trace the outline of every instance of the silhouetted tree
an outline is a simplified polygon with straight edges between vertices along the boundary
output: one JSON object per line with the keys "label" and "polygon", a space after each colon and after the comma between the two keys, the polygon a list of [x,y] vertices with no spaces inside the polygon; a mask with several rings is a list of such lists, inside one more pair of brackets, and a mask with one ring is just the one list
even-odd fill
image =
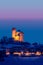
{"label": "silhouetted tree", "polygon": [[1,40],[1,44],[5,44],[9,41],[8,40],[7,36],[4,36]]}
{"label": "silhouetted tree", "polygon": [[8,44],[13,44],[15,42],[13,38],[9,38],[8,40]]}

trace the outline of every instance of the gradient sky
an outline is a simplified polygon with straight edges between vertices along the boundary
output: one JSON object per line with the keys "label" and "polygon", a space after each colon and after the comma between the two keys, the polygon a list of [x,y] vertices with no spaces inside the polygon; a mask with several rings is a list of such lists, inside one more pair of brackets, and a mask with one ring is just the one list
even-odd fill
{"label": "gradient sky", "polygon": [[43,19],[43,0],[0,0],[0,19]]}
{"label": "gradient sky", "polygon": [[43,0],[0,0],[0,38],[3,38],[1,37],[8,35],[6,36],[11,37],[11,31],[12,27],[16,27],[18,29],[22,30],[24,33],[24,37],[25,41],[32,42],[30,43],[35,42],[43,43]]}

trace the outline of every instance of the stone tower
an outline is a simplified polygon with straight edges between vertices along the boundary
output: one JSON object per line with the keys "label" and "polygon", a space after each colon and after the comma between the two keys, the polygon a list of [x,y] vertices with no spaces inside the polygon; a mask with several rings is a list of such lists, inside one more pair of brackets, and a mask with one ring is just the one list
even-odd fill
{"label": "stone tower", "polygon": [[12,39],[13,37],[14,41],[18,41],[23,42],[24,40],[24,33],[19,30],[20,31],[16,31],[16,28],[12,28]]}

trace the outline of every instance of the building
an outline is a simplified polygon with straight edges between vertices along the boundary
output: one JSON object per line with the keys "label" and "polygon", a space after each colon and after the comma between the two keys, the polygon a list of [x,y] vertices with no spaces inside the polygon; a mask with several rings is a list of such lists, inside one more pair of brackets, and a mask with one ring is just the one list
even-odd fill
{"label": "building", "polygon": [[21,30],[16,31],[16,28],[12,28],[12,38],[16,41],[18,41],[23,42],[24,40],[24,33],[20,31]]}
{"label": "building", "polygon": [[24,33],[22,32],[20,32],[20,36],[19,40],[22,41],[24,41]]}
{"label": "building", "polygon": [[12,28],[12,37],[15,41],[16,32],[16,28]]}

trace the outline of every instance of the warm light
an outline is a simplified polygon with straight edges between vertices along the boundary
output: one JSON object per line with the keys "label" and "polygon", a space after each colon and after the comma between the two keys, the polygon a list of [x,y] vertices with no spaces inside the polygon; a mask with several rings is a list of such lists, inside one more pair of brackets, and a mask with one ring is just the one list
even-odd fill
{"label": "warm light", "polygon": [[21,53],[19,52],[13,52],[13,55],[17,55],[16,54],[20,56],[21,56]]}
{"label": "warm light", "polygon": [[17,32],[15,28],[13,28],[12,31],[12,37],[15,41],[19,41],[22,42],[23,40],[23,33],[21,32]]}
{"label": "warm light", "polygon": [[19,39],[20,43],[22,41],[24,41],[23,38],[24,37],[22,32],[20,32],[20,41]]}
{"label": "warm light", "polygon": [[26,52],[25,55],[28,56],[32,54],[30,52]]}
{"label": "warm light", "polygon": [[16,30],[17,29],[13,28],[12,33],[12,38],[15,39],[16,34]]}
{"label": "warm light", "polygon": [[20,53],[23,54],[23,51]]}
{"label": "warm light", "polygon": [[41,52],[37,51],[35,55],[41,55]]}
{"label": "warm light", "polygon": [[10,52],[6,52],[6,55],[10,55]]}
{"label": "warm light", "polygon": [[15,39],[17,41],[19,41],[19,36],[16,36]]}

